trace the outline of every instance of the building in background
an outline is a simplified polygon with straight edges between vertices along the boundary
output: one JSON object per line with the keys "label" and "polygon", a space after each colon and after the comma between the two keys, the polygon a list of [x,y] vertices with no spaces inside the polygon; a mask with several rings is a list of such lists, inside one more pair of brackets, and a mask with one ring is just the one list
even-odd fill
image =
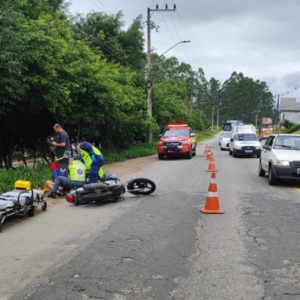
{"label": "building in background", "polygon": [[286,119],[296,124],[300,124],[300,102],[296,102],[296,98],[281,98],[279,108],[279,116],[280,122],[284,121]]}

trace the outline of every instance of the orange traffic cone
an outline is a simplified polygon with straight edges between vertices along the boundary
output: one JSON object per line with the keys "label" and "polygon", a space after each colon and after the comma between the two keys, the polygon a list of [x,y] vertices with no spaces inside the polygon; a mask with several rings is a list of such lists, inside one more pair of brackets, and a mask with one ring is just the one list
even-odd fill
{"label": "orange traffic cone", "polygon": [[207,144],[206,144],[204,152],[204,154],[207,154],[208,152],[208,148]]}
{"label": "orange traffic cone", "polygon": [[215,173],[212,173],[211,178],[210,184],[209,186],[208,193],[206,201],[205,208],[199,210],[202,211],[200,212],[211,214],[222,214],[225,212],[224,211],[219,209],[219,202],[217,190],[216,178]]}
{"label": "orange traffic cone", "polygon": [[205,172],[218,172],[218,169],[217,171],[215,167],[213,155],[211,154],[209,166],[207,171]]}
{"label": "orange traffic cone", "polygon": [[210,160],[210,158],[212,154],[211,150],[209,148],[207,155],[206,160]]}

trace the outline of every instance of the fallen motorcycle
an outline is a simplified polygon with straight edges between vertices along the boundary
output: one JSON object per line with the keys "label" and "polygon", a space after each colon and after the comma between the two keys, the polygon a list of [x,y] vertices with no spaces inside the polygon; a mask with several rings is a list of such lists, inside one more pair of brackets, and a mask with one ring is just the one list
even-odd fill
{"label": "fallen motorcycle", "polygon": [[128,192],[135,195],[148,195],[154,192],[156,188],[155,182],[145,178],[140,178],[132,179],[125,183],[123,183],[116,177],[112,174],[108,173],[109,175],[105,177],[105,180],[90,184],[86,184],[82,187],[74,190],[67,195],[66,200],[71,203],[78,205],[92,203],[100,203],[110,201],[117,202],[119,198],[122,198],[124,193]]}

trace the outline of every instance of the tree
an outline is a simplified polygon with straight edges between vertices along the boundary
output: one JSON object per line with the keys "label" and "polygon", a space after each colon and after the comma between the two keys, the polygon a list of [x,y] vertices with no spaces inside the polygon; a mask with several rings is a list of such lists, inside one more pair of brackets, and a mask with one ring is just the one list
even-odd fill
{"label": "tree", "polygon": [[75,20],[74,29],[78,39],[84,41],[85,39],[87,45],[99,53],[99,50],[109,62],[119,63],[123,66],[131,67],[134,70],[140,71],[144,69],[146,58],[146,56],[143,50],[144,41],[141,23],[142,17],[141,15],[136,18],[127,30],[123,30],[124,24],[122,20],[123,16],[123,12],[119,11],[116,15],[112,16],[101,12],[88,13],[86,17],[79,17],[79,19]]}

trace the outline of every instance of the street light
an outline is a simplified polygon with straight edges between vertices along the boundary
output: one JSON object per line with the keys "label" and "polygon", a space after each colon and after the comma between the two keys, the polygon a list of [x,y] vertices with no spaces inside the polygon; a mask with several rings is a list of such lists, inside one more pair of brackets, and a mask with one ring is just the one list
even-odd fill
{"label": "street light", "polygon": [[162,56],[173,48],[179,44],[184,43],[189,43],[192,41],[188,41],[184,40],[184,41],[179,42],[174,45],[163,53],[153,60],[154,61],[158,58]]}
{"label": "street light", "polygon": [[[152,68],[151,61],[151,49],[150,40],[148,37],[148,68],[146,84],[148,96],[147,99],[147,106],[148,116],[151,117],[152,117],[152,89],[151,72]],[[177,43],[167,50],[162,54],[153,60],[154,61],[172,49],[179,44],[184,43],[188,43],[192,41],[185,41],[185,40]],[[148,143],[152,143],[152,131],[150,127],[148,134]]]}

